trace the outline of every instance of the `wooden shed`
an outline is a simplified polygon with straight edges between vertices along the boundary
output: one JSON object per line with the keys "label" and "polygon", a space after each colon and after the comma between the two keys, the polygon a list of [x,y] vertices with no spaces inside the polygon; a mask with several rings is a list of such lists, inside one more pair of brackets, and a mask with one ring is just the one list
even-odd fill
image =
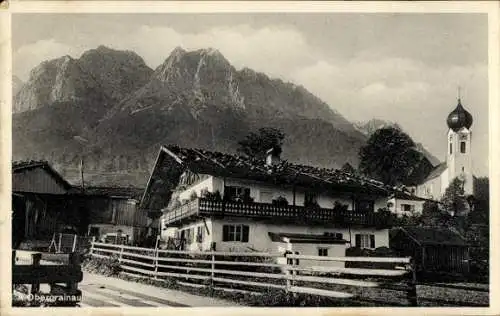
{"label": "wooden shed", "polygon": [[410,256],[414,258],[417,265],[418,270],[424,272],[453,273],[469,273],[469,248],[464,238],[459,234],[447,228],[425,227],[417,227],[413,226],[395,228],[390,231],[390,248],[394,250],[399,256]]}

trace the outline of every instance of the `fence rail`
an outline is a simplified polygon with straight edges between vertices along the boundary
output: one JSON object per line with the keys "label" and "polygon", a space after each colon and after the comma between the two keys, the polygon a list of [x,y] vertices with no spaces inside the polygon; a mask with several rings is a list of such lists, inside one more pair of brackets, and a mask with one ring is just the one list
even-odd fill
{"label": "fence rail", "polygon": [[[58,298],[56,302],[51,302],[60,305],[67,305],[72,306],[78,303],[81,298],[81,292],[78,288],[78,283],[82,281],[83,275],[81,268],[79,255],[75,253],[70,253],[65,264],[45,264],[42,260],[42,253],[25,251],[14,250],[12,253],[12,285],[29,284],[29,293],[19,293],[24,296],[31,294],[31,296],[25,297],[24,302],[16,302],[29,306],[37,306],[42,303],[47,303],[47,301],[33,299],[33,297],[40,297],[45,294],[50,299]],[[48,284],[50,287],[50,293],[42,293],[41,288],[41,284]]]}
{"label": "fence rail", "polygon": [[[184,281],[188,280],[194,285],[238,291],[267,288],[281,289],[290,293],[316,295],[338,299],[349,299],[356,298],[360,291],[346,289],[370,288],[383,290],[389,288],[403,291],[409,306],[417,306],[416,279],[415,269],[411,258],[349,257],[326,257],[276,253],[230,252],[218,252],[214,251],[198,252],[162,250],[93,242],[91,246],[91,256],[98,258],[115,258],[126,275],[147,277],[159,280],[168,277]],[[350,268],[345,266],[347,262],[393,264],[393,268]],[[360,276],[365,278],[370,276],[370,280],[355,279]],[[312,264],[304,264],[305,260]],[[328,263],[336,263],[330,267]]]}

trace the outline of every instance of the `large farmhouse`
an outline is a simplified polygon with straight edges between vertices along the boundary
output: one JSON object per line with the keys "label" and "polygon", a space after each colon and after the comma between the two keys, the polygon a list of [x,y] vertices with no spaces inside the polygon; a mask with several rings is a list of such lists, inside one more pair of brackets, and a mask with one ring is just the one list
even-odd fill
{"label": "large farmhouse", "polygon": [[379,182],[338,170],[322,169],[309,166],[293,164],[280,160],[277,150],[270,150],[266,159],[260,160],[197,149],[190,149],[173,146],[163,146],[160,151],[140,205],[149,212],[151,217],[160,217],[161,238],[178,249],[230,251],[291,251],[309,255],[334,256],[344,256],[346,248],[353,246],[370,249],[389,245],[389,230],[394,215],[384,210],[393,189],[385,186]]}

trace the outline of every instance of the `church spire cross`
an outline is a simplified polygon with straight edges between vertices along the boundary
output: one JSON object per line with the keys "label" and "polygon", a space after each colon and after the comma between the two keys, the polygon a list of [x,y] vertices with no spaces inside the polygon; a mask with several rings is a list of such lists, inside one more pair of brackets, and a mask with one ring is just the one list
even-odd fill
{"label": "church spire cross", "polygon": [[459,85],[457,89],[458,91],[458,100],[460,103],[461,99],[461,88]]}

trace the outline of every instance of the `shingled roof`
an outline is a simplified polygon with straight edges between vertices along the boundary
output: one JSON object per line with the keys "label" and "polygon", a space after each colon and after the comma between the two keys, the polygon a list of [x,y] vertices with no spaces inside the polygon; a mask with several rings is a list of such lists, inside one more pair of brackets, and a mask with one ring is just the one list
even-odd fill
{"label": "shingled roof", "polygon": [[[276,185],[284,185],[291,184],[315,188],[321,187],[338,191],[353,192],[361,192],[375,194],[386,194],[398,188],[387,186],[378,181],[337,169],[320,168],[312,166],[290,163],[286,161],[280,161],[277,165],[269,166],[262,160],[257,160],[242,156],[200,149],[184,148],[174,145],[162,146],[141,203],[144,208],[157,209],[163,208],[170,198],[171,192],[175,187],[182,172],[187,169],[196,173],[223,177],[245,179],[266,182]],[[153,195],[160,195],[168,200],[152,202]],[[159,206],[157,202],[164,205]]]}
{"label": "shingled roof", "polygon": [[[131,187],[104,186],[89,186],[84,188],[84,195],[91,196],[113,197],[118,198],[127,198],[139,200],[145,190],[141,188]],[[81,187],[74,187],[70,193],[77,194],[81,194]]]}

